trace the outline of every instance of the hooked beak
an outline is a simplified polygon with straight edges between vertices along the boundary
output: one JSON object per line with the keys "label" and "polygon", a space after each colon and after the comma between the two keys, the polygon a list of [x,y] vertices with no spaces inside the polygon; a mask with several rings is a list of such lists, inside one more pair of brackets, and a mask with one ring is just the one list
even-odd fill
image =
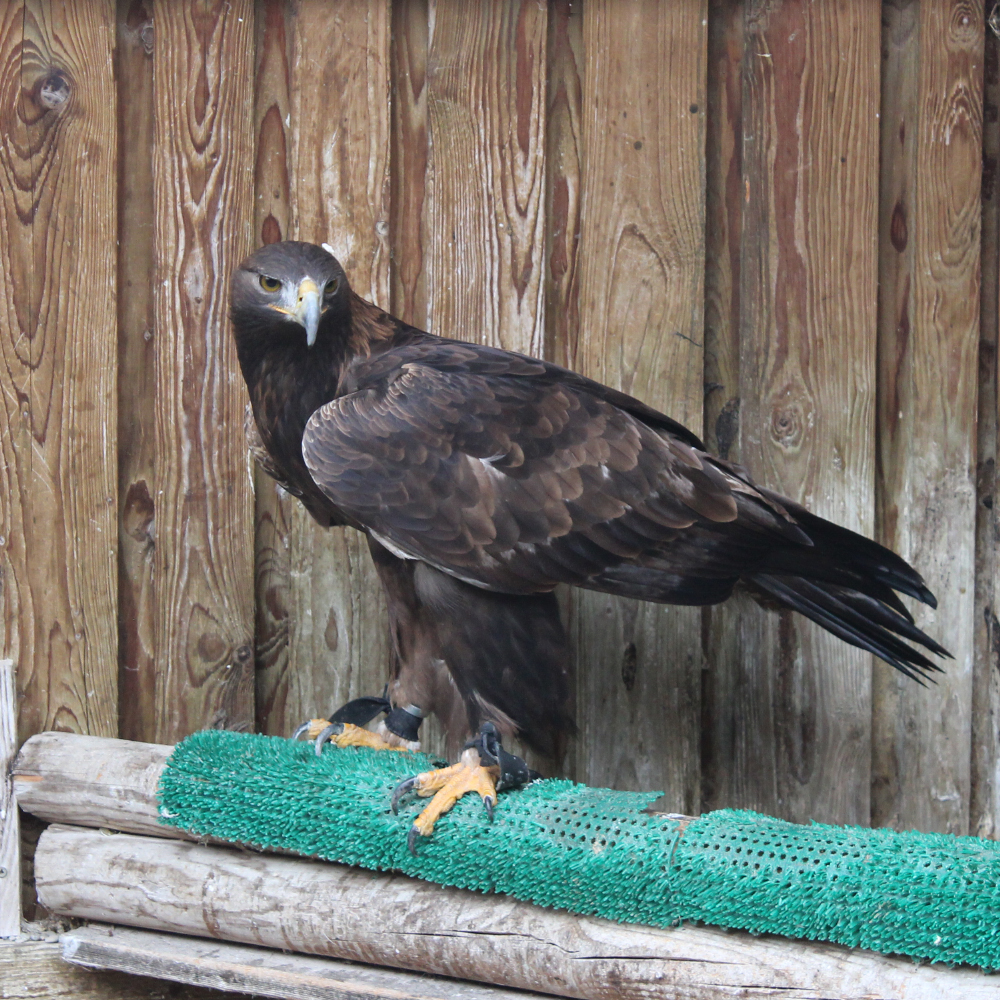
{"label": "hooked beak", "polygon": [[297,303],[291,316],[306,329],[307,344],[310,348],[315,344],[321,312],[320,293],[316,283],[310,278],[304,278],[298,287]]}

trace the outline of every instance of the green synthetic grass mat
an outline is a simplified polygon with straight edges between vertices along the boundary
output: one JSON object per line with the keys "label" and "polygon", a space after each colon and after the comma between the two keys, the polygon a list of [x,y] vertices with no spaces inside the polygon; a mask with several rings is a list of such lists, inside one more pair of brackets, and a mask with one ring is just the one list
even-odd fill
{"label": "green synthetic grass mat", "polygon": [[660,793],[631,793],[589,787],[562,780],[546,780],[500,795],[492,825],[477,796],[468,796],[438,822],[432,837],[421,840],[415,857],[406,850],[406,833],[425,800],[416,800],[393,816],[389,806],[392,789],[404,778],[435,765],[431,756],[328,746],[319,758],[310,743],[220,731],[196,732],[174,749],[160,781],[161,822],[193,833],[263,848],[276,848],[376,870],[393,870],[445,885],[496,893],[577,913],[657,926],[691,922],[835,943],[923,959],[1000,969],[1000,843],[973,838],[820,825],[802,826],[744,811],[720,810],[684,824],[670,817],[642,812]]}

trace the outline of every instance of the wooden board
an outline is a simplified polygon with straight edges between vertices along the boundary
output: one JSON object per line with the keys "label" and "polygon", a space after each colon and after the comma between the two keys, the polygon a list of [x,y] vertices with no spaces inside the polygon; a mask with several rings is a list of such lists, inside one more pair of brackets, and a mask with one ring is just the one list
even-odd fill
{"label": "wooden board", "polygon": [[154,636],[156,611],[154,573],[155,551],[155,445],[156,407],[149,404],[155,397],[153,153],[154,108],[152,0],[137,0],[116,5],[119,155],[118,184],[118,488],[119,583],[118,588],[119,665],[119,737],[144,741],[154,737],[156,721]]}
{"label": "wooden board", "polygon": [[[704,363],[704,440],[710,452],[731,461],[740,461],[740,274],[744,181],[742,167],[742,87],[744,36],[744,0],[709,0],[706,127],[706,241]],[[740,624],[743,615],[755,613],[744,599],[733,599],[723,605],[702,609],[702,650],[704,658],[701,692],[701,807],[703,811],[727,805],[725,795],[735,750],[733,716],[738,710],[738,696],[731,684],[739,678],[741,661]]]}
{"label": "wooden board", "polygon": [[981,265],[981,312],[980,321],[976,479],[976,570],[974,656],[972,700],[972,751],[970,773],[970,833],[990,838],[1000,836],[1000,789],[996,786],[1000,757],[1000,563],[1000,511],[998,507],[997,471],[1000,395],[998,391],[998,354],[1000,327],[1000,40],[991,29],[985,32],[983,115],[983,155]]}
{"label": "wooden board", "polygon": [[59,940],[65,962],[100,970],[114,970],[215,989],[234,991],[293,1000],[531,1000],[541,995],[453,980],[249,946],[105,925],[92,925],[62,934]]}
{"label": "wooden board", "polygon": [[[433,5],[433,12],[423,2],[399,4],[394,7],[393,216],[393,309],[406,320],[439,335],[491,344],[539,356],[545,349],[546,74],[548,14],[544,6],[528,2],[496,3],[449,0]],[[426,750],[447,753],[440,726],[428,719],[420,734]],[[546,763],[532,758],[533,766],[544,767]]]}
{"label": "wooden board", "polygon": [[3,585],[0,656],[17,662],[20,738],[47,727],[112,735],[117,727],[115,360],[116,119],[113,64],[114,4],[66,1],[59,3],[5,3],[0,12],[0,263],[4,275],[0,295],[0,574]]}
{"label": "wooden board", "polygon": [[54,825],[43,834],[35,861],[41,900],[56,912],[77,917],[403,968],[595,1000],[731,1000],[749,995],[789,1000],[888,997],[916,1000],[982,1000],[996,995],[996,984],[977,970],[950,970],[838,947],[696,927],[657,929],[569,915],[501,897],[443,887],[393,874],[380,874],[309,860],[260,855],[233,849]]}
{"label": "wooden board", "polygon": [[[283,492],[248,456],[254,482],[255,536],[255,708],[257,732],[286,736],[302,719],[300,712],[314,713],[313,707],[287,703],[289,693],[298,689],[287,675],[291,664],[289,642],[292,619],[290,557],[292,521],[297,500]],[[265,0],[257,6],[256,28],[255,129],[256,153],[254,183],[254,247],[289,238],[292,212],[288,156],[291,123],[289,95],[292,86],[291,45],[291,12],[284,0]]]}
{"label": "wooden board", "polygon": [[[579,326],[560,350],[574,369],[643,399],[699,432],[702,421],[705,190],[704,123],[706,92],[707,1],[691,0],[665,5],[649,0],[586,3],[583,24],[583,154],[586,166],[583,182],[579,277]],[[599,594],[578,594],[572,604],[571,628],[576,650],[578,739],[574,775],[579,781],[621,788],[664,789],[675,812],[697,812],[699,793],[698,728],[701,663],[700,611],[644,604]]]}
{"label": "wooden board", "polygon": [[874,707],[872,823],[879,825],[963,833],[968,832],[974,596],[976,394],[979,329],[979,250],[981,202],[983,3],[924,4],[887,7],[886,115],[883,124],[880,274],[882,309],[879,322],[879,539],[913,563],[939,598],[938,610],[917,609],[916,622],[955,654],[938,683],[923,689],[877,666]]}
{"label": "wooden board", "polygon": [[0,1000],[24,1000],[28,998],[44,998],[50,1000],[168,1000],[239,1000],[233,993],[198,987],[173,985],[147,976],[135,976],[115,971],[93,970],[70,964],[62,958],[62,946],[57,942],[55,934],[49,934],[50,940],[24,940],[16,942],[0,942]]}
{"label": "wooden board", "polygon": [[252,510],[243,433],[245,394],[228,325],[228,283],[230,272],[250,250],[252,209],[253,6],[250,0],[231,0],[178,4],[163,0],[155,5],[154,74],[155,78],[154,205],[156,228],[155,348],[157,489],[154,501],[156,524],[156,739],[171,742],[199,727],[252,729],[254,717]]}
{"label": "wooden board", "polygon": [[[879,90],[879,3],[808,5],[775,1],[750,3],[746,9],[743,110],[744,209],[740,301],[740,458],[758,482],[798,500],[818,514],[869,536],[873,526],[877,193]],[[792,819],[867,824],[869,815],[871,657],[788,611],[776,615],[745,606],[740,622],[739,657],[725,668],[726,706],[715,705],[715,803],[749,808]]]}
{"label": "wooden board", "polygon": [[0,660],[0,939],[18,937],[21,929],[20,830],[17,805],[14,798],[11,771],[17,746],[16,706],[14,665],[12,659]]}
{"label": "wooden board", "polygon": [[[386,308],[389,303],[390,4],[385,0],[364,5],[350,2],[326,3],[302,0],[289,6],[285,23],[275,7],[268,7],[264,57],[260,71],[267,110],[259,108],[258,205],[274,220],[283,219],[280,191],[288,189],[287,223],[263,221],[260,237],[277,235],[332,245],[356,293]],[[387,679],[389,657],[387,611],[364,537],[351,529],[322,530],[298,503],[274,498],[274,486],[260,478],[261,501],[258,511],[258,626],[260,725],[263,732],[287,735],[305,718],[331,714],[346,701],[363,694],[380,694]],[[288,48],[287,64],[282,64],[282,45]]]}

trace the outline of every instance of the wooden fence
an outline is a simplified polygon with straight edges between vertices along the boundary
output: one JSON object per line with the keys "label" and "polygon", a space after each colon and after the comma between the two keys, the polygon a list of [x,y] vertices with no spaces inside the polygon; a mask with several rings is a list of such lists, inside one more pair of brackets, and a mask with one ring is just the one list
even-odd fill
{"label": "wooden fence", "polygon": [[788,817],[995,835],[1000,709],[996,479],[1000,77],[982,0],[746,0],[524,0],[120,0],[3,0],[0,4],[0,312],[2,656],[16,661],[21,739],[46,728],[169,742],[207,725],[285,734],[301,719],[383,686],[387,660],[385,609],[360,535],[319,529],[247,463],[242,437],[243,393],[225,313],[228,273],[253,246],[284,237],[332,243],[358,292],[429,330],[545,356],[637,395],[703,433],[711,447],[821,514],[885,541],[918,566],[941,602],[917,621],[956,654],[937,686],[921,688],[801,620],[737,601],[713,610],[660,607],[578,592],[564,595],[576,658],[575,701],[581,730],[565,772],[593,784],[664,789],[678,812],[741,805]]}

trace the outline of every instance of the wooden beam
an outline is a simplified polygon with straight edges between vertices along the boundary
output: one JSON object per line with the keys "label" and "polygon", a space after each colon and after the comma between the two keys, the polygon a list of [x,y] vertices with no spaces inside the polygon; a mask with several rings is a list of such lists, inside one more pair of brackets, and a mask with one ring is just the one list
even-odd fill
{"label": "wooden beam", "polygon": [[873,712],[873,793],[871,821],[874,825],[966,834],[969,822],[975,578],[975,481],[982,163],[983,4],[982,0],[886,4],[886,81],[882,124],[879,352],[879,540],[914,564],[938,599],[938,609],[915,606],[916,623],[954,654],[935,684],[920,688],[887,667],[876,667]]}
{"label": "wooden beam", "polygon": [[0,620],[0,656],[17,662],[20,738],[48,727],[110,735],[117,732],[116,316],[116,99],[114,75],[115,8],[111,0],[64,0],[55,4],[33,1],[0,4],[0,271],[0,498],[0,577],[4,581]]}
{"label": "wooden beam", "polygon": [[838,947],[694,927],[658,929],[574,916],[501,897],[444,887],[397,875],[376,873],[318,861],[254,854],[241,850],[57,825],[42,834],[35,861],[39,898],[51,911],[76,918],[162,930],[462,978],[470,977],[502,986],[597,1000],[714,1000],[750,995],[791,999],[904,997],[908,1000],[985,1000],[996,995],[995,984],[977,970],[940,968]]}
{"label": "wooden beam", "polygon": [[155,5],[154,77],[155,81],[154,204],[156,227],[155,304],[156,460],[157,464],[155,574],[156,739],[172,741],[203,727],[253,729],[254,719],[252,509],[243,426],[246,395],[238,370],[228,319],[228,285],[231,272],[251,249],[254,9],[251,0],[208,0],[188,5],[159,0]]}
{"label": "wooden beam", "polygon": [[11,771],[17,746],[16,706],[14,664],[10,659],[0,660],[0,939],[17,937],[21,930],[20,830],[18,819],[18,808],[14,797]]}
{"label": "wooden beam", "polygon": [[[583,9],[582,155],[585,165],[582,187],[579,275],[579,325],[569,332],[560,353],[576,371],[637,396],[700,433],[703,415],[705,120],[707,57],[707,0],[685,0],[665,5],[654,0],[588,0]],[[697,812],[699,805],[700,612],[693,608],[669,607],[582,591],[572,596],[570,630],[576,649],[577,718],[580,729],[573,777],[588,783],[626,789],[663,788],[674,812]]]}
{"label": "wooden beam", "polygon": [[162,981],[144,976],[135,976],[115,971],[96,970],[71,964],[62,958],[63,947],[51,932],[38,940],[26,939],[15,942],[0,942],[0,1000],[24,1000],[28,998],[43,998],[49,1000],[163,1000],[237,1000],[244,995],[193,986],[167,987]]}
{"label": "wooden beam", "polygon": [[217,989],[292,1000],[532,1000],[542,995],[447,979],[250,946],[104,925],[92,925],[64,933],[59,940],[65,961],[84,968],[111,970]]}

